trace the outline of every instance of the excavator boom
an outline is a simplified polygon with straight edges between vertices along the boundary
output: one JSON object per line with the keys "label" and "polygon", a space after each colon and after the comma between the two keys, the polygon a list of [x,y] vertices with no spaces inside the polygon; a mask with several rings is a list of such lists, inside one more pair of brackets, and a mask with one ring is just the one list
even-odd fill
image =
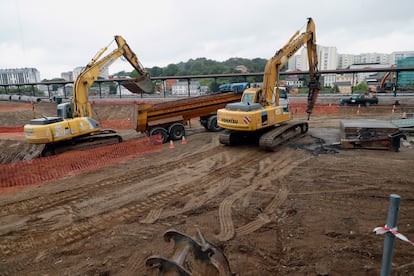
{"label": "excavator boom", "polygon": [[318,61],[316,45],[316,34],[314,21],[309,17],[306,32],[300,34],[298,30],[281,49],[277,51],[273,57],[266,64],[263,82],[262,95],[261,99],[259,100],[261,104],[269,104],[275,101],[275,105],[279,105],[279,91],[277,88],[274,96],[275,86],[278,87],[279,71],[300,48],[306,44],[309,64],[310,83],[309,87],[307,113],[310,115],[312,111],[313,106],[317,99],[319,88],[319,78],[317,66],[318,65]]}
{"label": "excavator boom", "polygon": [[134,81],[143,91],[148,92],[152,91],[152,83],[149,74],[141,64],[135,54],[130,48],[124,39],[120,36],[115,36],[115,40],[118,46],[118,48],[114,50],[106,56],[100,59],[100,58],[108,48],[106,46],[98,52],[95,56],[88,64],[75,81],[74,86],[74,110],[73,117],[85,117],[92,116],[92,110],[88,98],[88,92],[91,87],[100,74],[101,70],[106,67],[107,67],[120,57],[124,56],[138,73],[141,76]]}

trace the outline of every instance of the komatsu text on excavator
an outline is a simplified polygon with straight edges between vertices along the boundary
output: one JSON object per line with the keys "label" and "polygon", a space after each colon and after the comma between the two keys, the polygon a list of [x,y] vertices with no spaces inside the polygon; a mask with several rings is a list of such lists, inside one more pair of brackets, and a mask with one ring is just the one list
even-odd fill
{"label": "komatsu text on excavator", "polygon": [[241,102],[228,104],[225,108],[218,110],[218,125],[226,130],[219,135],[220,143],[227,145],[235,145],[240,144],[247,140],[258,140],[260,148],[272,151],[279,145],[289,140],[306,133],[308,129],[308,122],[288,122],[292,120],[290,112],[286,106],[282,106],[281,101],[286,97],[286,93],[281,93],[281,89],[279,83],[279,74],[280,70],[288,61],[302,46],[306,44],[309,64],[309,69],[310,79],[307,106],[308,120],[311,113],[319,92],[319,75],[317,67],[318,61],[316,43],[315,25],[312,19],[308,17],[307,27],[306,31],[301,34],[298,30],[289,40],[267,63],[265,69],[262,88],[249,88],[244,91],[242,97]]}
{"label": "komatsu text on excavator", "polygon": [[125,40],[120,36],[115,36],[115,40],[118,46],[118,48],[101,58],[108,46],[100,50],[76,79],[74,83],[73,94],[73,101],[69,103],[62,103],[57,106],[57,117],[45,117],[30,120],[30,123],[24,126],[24,130],[25,136],[28,142],[34,144],[46,144],[41,154],[43,156],[48,156],[75,149],[84,149],[121,142],[123,138],[113,130],[105,130],[101,129],[99,124],[93,117],[91,105],[88,99],[88,92],[91,87],[100,74],[100,71],[111,64],[120,57],[124,56],[135,69],[140,76],[134,82],[144,91],[149,93],[152,89],[152,83],[148,73],[143,67],[135,54],[129,47]]}

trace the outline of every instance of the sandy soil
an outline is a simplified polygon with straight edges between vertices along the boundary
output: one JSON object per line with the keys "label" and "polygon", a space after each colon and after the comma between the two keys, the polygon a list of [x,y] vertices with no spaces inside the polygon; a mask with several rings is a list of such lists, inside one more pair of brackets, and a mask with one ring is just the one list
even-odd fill
{"label": "sandy soil", "polygon": [[[173,150],[166,143],[162,151],[115,165],[65,178],[17,192],[0,195],[0,275],[154,275],[155,271],[147,268],[144,263],[149,256],[156,254],[171,259],[174,245],[163,240],[163,233],[172,228],[195,238],[198,228],[208,241],[222,248],[229,261],[232,272],[238,275],[379,275],[384,237],[372,232],[375,227],[385,225],[390,194],[399,194],[401,198],[398,230],[414,241],[414,149],[407,144],[399,152],[370,150],[343,150],[329,146],[320,139],[327,133],[335,132],[342,118],[391,118],[390,109],[366,108],[357,117],[355,108],[347,107],[336,115],[311,117],[309,134],[273,152],[264,152],[253,146],[226,147],[218,143],[218,134],[206,132],[195,124],[189,132],[186,145],[176,142]],[[414,271],[414,252],[412,246],[400,240],[395,240],[392,275],[412,275]],[[21,139],[2,139],[1,144],[3,160],[20,160],[26,151],[35,151]],[[0,126],[21,125],[33,116],[33,110],[25,105],[21,110],[3,111],[0,117]],[[131,109],[97,107],[107,120],[131,115]],[[35,112],[53,115],[55,105],[44,104],[35,107]]]}

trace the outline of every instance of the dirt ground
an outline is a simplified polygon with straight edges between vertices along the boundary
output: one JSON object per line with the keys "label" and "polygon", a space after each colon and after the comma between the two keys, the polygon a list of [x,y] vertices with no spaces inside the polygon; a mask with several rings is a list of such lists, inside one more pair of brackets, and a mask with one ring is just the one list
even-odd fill
{"label": "dirt ground", "polygon": [[[355,107],[344,107],[336,115],[320,115],[311,117],[309,134],[272,152],[261,151],[254,145],[231,147],[220,145],[217,133],[206,132],[196,123],[188,132],[186,145],[175,141],[173,150],[165,143],[163,150],[122,163],[75,175],[12,193],[0,194],[0,275],[155,275],[156,270],[145,267],[146,259],[153,254],[169,258],[173,256],[173,242],[168,243],[162,239],[165,231],[173,228],[194,238],[198,228],[208,241],[222,248],[235,275],[379,275],[384,240],[384,236],[373,233],[374,227],[385,225],[390,194],[401,195],[398,223],[398,231],[414,241],[414,150],[410,143],[403,143],[399,152],[379,150],[345,150],[329,146],[339,126],[339,120],[346,118],[392,119],[391,105],[381,108],[377,107],[362,108],[358,116]],[[1,106],[21,106],[12,110],[0,110],[0,126],[21,126],[34,116],[55,114],[54,103],[43,103],[34,107],[0,101]],[[37,151],[16,134],[3,134],[0,141],[2,164],[27,158],[26,153]],[[395,239],[392,275],[414,275],[414,247],[405,242]],[[95,106],[102,117],[109,120],[133,116],[133,109],[126,107],[113,109],[109,106]],[[132,132],[124,132],[128,140],[137,138]],[[305,119],[299,115],[294,119]]]}

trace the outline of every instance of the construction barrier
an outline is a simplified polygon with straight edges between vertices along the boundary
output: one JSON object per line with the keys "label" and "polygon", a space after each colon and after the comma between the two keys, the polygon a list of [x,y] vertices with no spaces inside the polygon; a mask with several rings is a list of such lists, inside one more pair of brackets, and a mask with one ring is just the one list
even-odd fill
{"label": "construction barrier", "polygon": [[[317,115],[339,114],[339,105],[337,104],[317,104],[313,106],[312,114]],[[307,115],[306,111],[307,105],[306,103],[291,103],[289,109],[290,107],[290,112],[295,115]]]}
{"label": "construction barrier", "polygon": [[0,164],[0,194],[8,192],[21,188],[42,184],[72,175],[98,169],[107,166],[127,161],[134,158],[140,157],[163,149],[159,137],[146,137],[138,139],[130,140],[125,142],[91,149],[90,150],[69,152],[54,156],[34,159],[20,162],[5,164]]}
{"label": "construction barrier", "polygon": [[23,126],[0,126],[0,133],[14,133],[23,132]]}

